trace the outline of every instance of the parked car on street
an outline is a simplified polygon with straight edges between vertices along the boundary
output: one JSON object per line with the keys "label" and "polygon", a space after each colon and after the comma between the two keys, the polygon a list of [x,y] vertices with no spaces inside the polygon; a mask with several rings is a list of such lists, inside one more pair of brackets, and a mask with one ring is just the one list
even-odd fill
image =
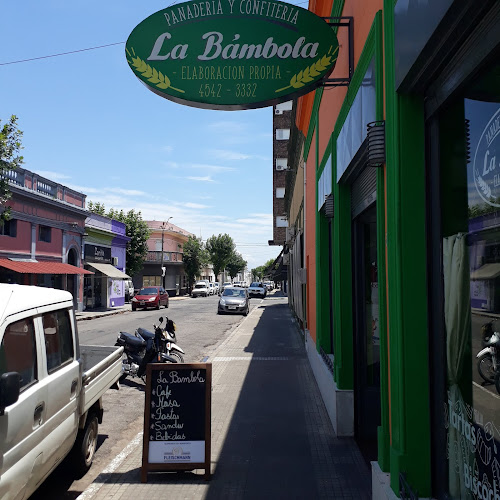
{"label": "parked car on street", "polygon": [[216,288],[213,282],[209,282],[208,286],[209,288],[209,295],[215,295],[216,293]]}
{"label": "parked car on street", "polygon": [[226,287],[230,287],[232,286],[231,282],[224,282],[222,285],[221,289],[221,293],[223,292]]}
{"label": "parked car on street", "polygon": [[263,283],[266,287],[267,291],[272,291],[274,288],[274,286],[272,282],[270,281],[264,281]]}
{"label": "parked car on street", "polygon": [[133,298],[135,293],[134,286],[132,280],[125,280],[124,282],[125,296],[125,301],[128,302]]}
{"label": "parked car on street", "polygon": [[209,289],[207,285],[207,282],[203,281],[200,281],[196,282],[192,290],[191,295],[193,298],[201,296],[206,297],[209,295]]}
{"label": "parked car on street", "polygon": [[218,282],[214,282],[215,290],[215,294],[220,295],[221,290],[220,289],[220,283]]}
{"label": "parked car on street", "polygon": [[263,298],[265,298],[267,294],[267,290],[264,284],[260,282],[252,282],[250,286],[249,288],[248,286],[248,292],[250,297],[257,296]]}
{"label": "parked car on street", "polygon": [[0,426],[2,438],[0,442],[0,499],[7,500],[28,498],[66,456],[70,459],[71,471],[81,478],[91,466],[98,441],[98,426],[103,420],[103,395],[121,377],[123,347],[107,346],[80,346],[73,307],[73,296],[67,291],[31,286],[0,284]]}
{"label": "parked car on street", "polygon": [[147,287],[141,288],[137,294],[131,299],[132,311],[134,311],[138,308],[153,308],[160,309],[161,305],[164,305],[167,309],[169,306],[169,296],[167,291],[162,287],[153,286],[155,287]]}
{"label": "parked car on street", "polygon": [[246,289],[239,287],[226,287],[219,300],[217,314],[228,313],[238,313],[246,316],[249,312],[249,297]]}

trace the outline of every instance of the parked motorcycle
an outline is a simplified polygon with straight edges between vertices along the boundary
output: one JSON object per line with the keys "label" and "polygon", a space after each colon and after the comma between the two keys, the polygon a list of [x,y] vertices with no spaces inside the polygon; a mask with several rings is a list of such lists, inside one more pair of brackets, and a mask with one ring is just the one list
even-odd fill
{"label": "parked motorcycle", "polygon": [[[176,333],[176,326],[174,322],[167,317],[166,320],[165,327],[161,329],[163,336],[162,343],[163,352],[166,352],[170,356],[176,359],[179,364],[184,362],[183,356],[185,353],[181,347],[177,344]],[[143,328],[138,328],[137,333],[145,339],[152,338],[155,334]],[[164,319],[160,316],[159,321],[160,325],[163,323]]]}
{"label": "parked motorcycle", "polygon": [[147,364],[153,362],[178,363],[178,358],[169,356],[166,350],[166,341],[161,326],[153,325],[155,332],[148,335],[141,335],[137,330],[134,336],[126,332],[120,332],[117,338],[115,345],[124,347],[124,351],[122,361],[122,375],[121,380],[123,380],[128,376],[136,376],[144,380]]}
{"label": "parked motorcycle", "polygon": [[500,333],[493,331],[492,325],[493,321],[482,325],[483,345],[483,349],[476,354],[477,365],[480,376],[488,383],[495,383],[495,380],[499,367],[500,358],[498,357],[500,353]]}

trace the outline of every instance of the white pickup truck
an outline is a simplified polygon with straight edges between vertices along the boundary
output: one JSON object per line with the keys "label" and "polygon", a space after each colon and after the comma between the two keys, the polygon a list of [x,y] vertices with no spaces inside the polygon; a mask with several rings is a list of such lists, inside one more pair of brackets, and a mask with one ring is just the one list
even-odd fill
{"label": "white pickup truck", "polygon": [[72,295],[66,291],[28,286],[0,284],[0,499],[27,499],[66,456],[70,455],[76,476],[81,477],[91,465],[96,447],[99,423],[103,422],[102,395],[120,379],[123,347],[79,346]]}

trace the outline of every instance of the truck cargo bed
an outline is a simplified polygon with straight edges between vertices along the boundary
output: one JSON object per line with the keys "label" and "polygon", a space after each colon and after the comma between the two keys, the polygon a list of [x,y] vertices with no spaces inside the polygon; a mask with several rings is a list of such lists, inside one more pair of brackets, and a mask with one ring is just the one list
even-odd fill
{"label": "truck cargo bed", "polygon": [[87,411],[102,395],[106,390],[118,381],[121,375],[123,347],[113,346],[82,346],[80,348],[80,352],[83,368],[82,384],[83,398],[83,411]]}

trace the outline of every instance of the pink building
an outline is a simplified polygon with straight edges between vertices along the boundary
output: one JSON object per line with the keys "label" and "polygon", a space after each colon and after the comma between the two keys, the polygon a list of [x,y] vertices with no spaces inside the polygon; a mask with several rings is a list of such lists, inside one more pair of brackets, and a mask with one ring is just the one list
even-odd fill
{"label": "pink building", "polygon": [[7,174],[12,197],[6,204],[11,210],[11,219],[0,228],[0,282],[5,282],[52,287],[70,291],[73,295],[76,309],[83,310],[83,274],[93,274],[82,268],[82,241],[85,230],[85,220],[88,213],[85,208],[86,195],[82,194],[27,170],[19,168]]}

